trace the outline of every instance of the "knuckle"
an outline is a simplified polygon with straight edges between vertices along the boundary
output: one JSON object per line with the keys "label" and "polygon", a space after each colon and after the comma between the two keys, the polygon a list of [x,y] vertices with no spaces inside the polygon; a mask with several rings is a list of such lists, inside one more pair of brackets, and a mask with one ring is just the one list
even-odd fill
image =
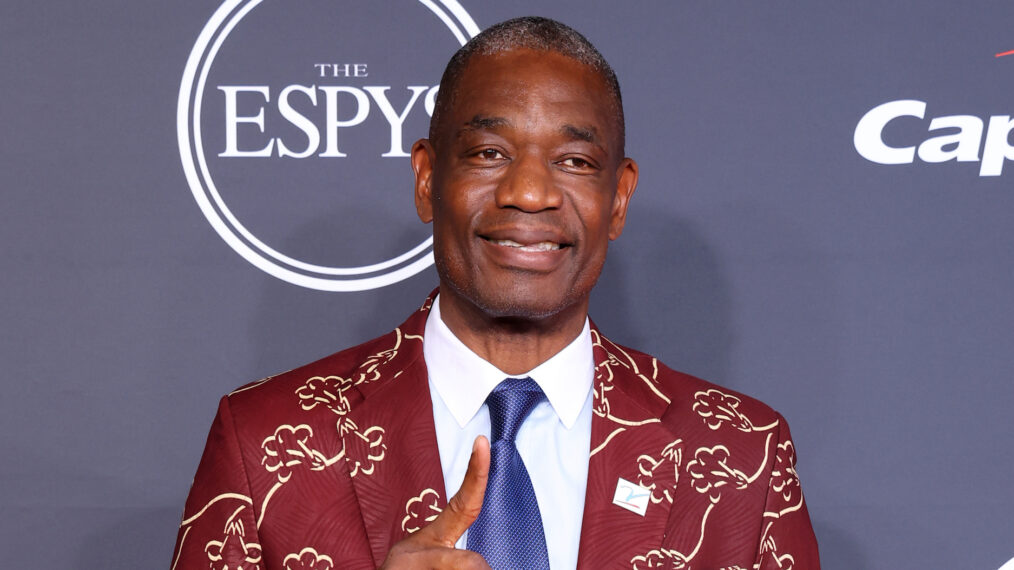
{"label": "knuckle", "polygon": [[461,551],[466,553],[463,561],[466,569],[480,570],[489,568],[488,564],[482,556],[477,553],[470,551]]}
{"label": "knuckle", "polygon": [[478,506],[468,504],[468,502],[458,493],[448,502],[447,509],[456,515],[471,518],[477,517],[481,509],[481,504]]}

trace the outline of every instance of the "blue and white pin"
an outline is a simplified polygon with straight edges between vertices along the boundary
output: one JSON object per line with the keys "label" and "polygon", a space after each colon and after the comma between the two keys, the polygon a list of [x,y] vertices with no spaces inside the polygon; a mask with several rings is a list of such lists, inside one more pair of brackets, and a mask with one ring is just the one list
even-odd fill
{"label": "blue and white pin", "polygon": [[613,499],[613,504],[621,507],[644,517],[645,515],[651,494],[651,490],[619,477]]}

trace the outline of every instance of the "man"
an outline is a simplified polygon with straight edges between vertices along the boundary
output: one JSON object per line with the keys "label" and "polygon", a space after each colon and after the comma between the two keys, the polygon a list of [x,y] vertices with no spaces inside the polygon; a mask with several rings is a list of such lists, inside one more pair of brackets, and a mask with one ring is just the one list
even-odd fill
{"label": "man", "polygon": [[539,17],[504,22],[480,34],[454,56],[443,76],[429,136],[412,147],[416,208],[423,222],[432,222],[439,291],[393,333],[281,375],[242,388],[223,399],[189,498],[177,542],[173,568],[489,568],[698,568],[819,568],[816,545],[795,472],[793,445],[783,418],[759,402],[671,370],[649,356],[611,343],[587,320],[588,299],[604,262],[609,240],[619,238],[638,174],[636,162],[625,157],[622,105],[615,75],[593,46],[570,28]]}

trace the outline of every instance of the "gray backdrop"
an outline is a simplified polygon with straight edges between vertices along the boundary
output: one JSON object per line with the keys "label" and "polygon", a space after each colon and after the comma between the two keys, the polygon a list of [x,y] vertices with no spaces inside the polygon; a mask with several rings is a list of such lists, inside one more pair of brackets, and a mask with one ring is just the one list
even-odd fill
{"label": "gray backdrop", "polygon": [[[639,160],[642,174],[625,235],[616,243],[593,301],[593,319],[616,340],[653,353],[671,366],[761,398],[786,415],[794,432],[801,476],[826,569],[997,568],[1014,556],[1014,460],[1011,371],[1014,367],[1014,224],[1014,151],[1008,151],[1014,77],[1014,49],[1014,5],[1009,1],[796,1],[562,2],[460,0],[479,28],[527,12],[559,18],[585,33],[615,66],[625,91],[629,154]],[[5,2],[0,9],[0,182],[1,361],[5,371],[0,407],[0,542],[5,568],[167,568],[182,507],[219,396],[244,383],[287,369],[387,331],[416,306],[437,282],[432,268],[380,289],[330,293],[285,282],[254,266],[223,240],[200,209],[182,166],[176,119],[185,66],[203,29],[219,8],[217,0],[61,2]],[[338,129],[341,157],[223,157],[228,129],[223,86],[266,85],[270,102],[249,91],[237,95],[237,149],[257,150],[274,137],[296,151],[309,147],[306,132],[279,118],[279,92],[287,85],[317,86],[317,106],[301,91],[290,102],[325,133],[325,86],[386,86],[395,111],[407,105],[410,86],[432,86],[457,41],[435,11],[413,0],[370,3],[266,0],[235,24],[209,70],[199,125],[209,172],[229,209],[258,240],[292,259],[328,267],[361,267],[394,257],[427,239],[427,228],[413,220],[408,159],[385,156],[391,135],[376,102],[360,126]],[[924,101],[926,111],[896,118],[854,145],[855,130],[868,111],[893,101]],[[367,78],[318,77],[313,63],[367,63]],[[403,124],[406,147],[426,129],[422,98]],[[354,92],[337,92],[337,121],[354,119]],[[907,164],[881,165],[863,155],[903,159]],[[248,118],[264,112],[264,132]]]}

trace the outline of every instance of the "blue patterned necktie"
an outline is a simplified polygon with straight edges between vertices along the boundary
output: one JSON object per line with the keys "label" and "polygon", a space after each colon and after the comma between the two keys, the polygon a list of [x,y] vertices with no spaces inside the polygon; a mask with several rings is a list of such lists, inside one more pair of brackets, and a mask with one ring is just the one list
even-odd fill
{"label": "blue patterned necktie", "polygon": [[491,461],[488,481],[481,512],[468,531],[467,548],[480,553],[494,570],[519,569],[549,569],[548,555],[541,515],[529,474],[516,448],[515,439],[518,429],[535,406],[545,398],[537,383],[529,378],[508,378],[497,386],[486,399],[491,421]]}

